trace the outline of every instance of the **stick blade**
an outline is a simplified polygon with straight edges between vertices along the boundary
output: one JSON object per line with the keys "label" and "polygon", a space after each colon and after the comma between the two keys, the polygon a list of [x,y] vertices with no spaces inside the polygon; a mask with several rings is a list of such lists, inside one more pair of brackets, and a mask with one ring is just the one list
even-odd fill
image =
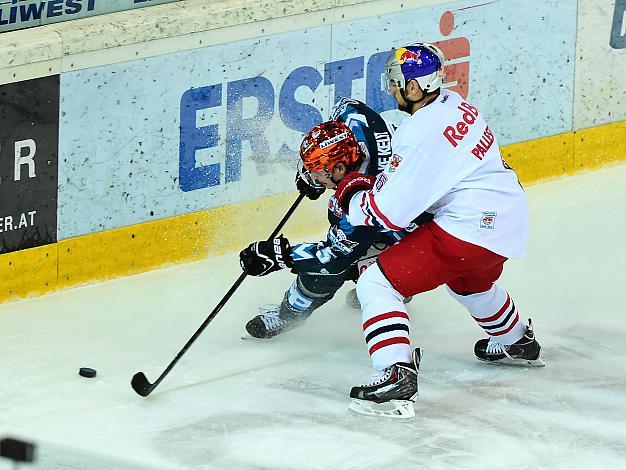
{"label": "stick blade", "polygon": [[133,377],[131,381],[131,385],[134,391],[141,396],[144,397],[148,396],[154,388],[152,384],[148,380],[143,372],[137,372]]}

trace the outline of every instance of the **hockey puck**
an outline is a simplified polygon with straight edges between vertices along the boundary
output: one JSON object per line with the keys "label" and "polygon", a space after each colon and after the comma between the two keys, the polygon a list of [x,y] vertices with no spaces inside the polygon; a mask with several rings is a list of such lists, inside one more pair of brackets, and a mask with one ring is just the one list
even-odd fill
{"label": "hockey puck", "polygon": [[96,370],[91,368],[83,367],[79,369],[79,375],[88,378],[92,378],[96,377]]}

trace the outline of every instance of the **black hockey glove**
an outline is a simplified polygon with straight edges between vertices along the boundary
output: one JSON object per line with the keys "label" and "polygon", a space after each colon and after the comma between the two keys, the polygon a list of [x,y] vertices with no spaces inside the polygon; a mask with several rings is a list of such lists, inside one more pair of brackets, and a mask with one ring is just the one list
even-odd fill
{"label": "black hockey glove", "polygon": [[305,195],[308,199],[313,200],[317,200],[324,192],[326,188],[322,184],[317,184],[311,180],[310,176],[303,175],[300,171],[297,171],[295,180],[296,186],[299,192]]}
{"label": "black hockey glove", "polygon": [[288,240],[282,236],[266,241],[259,241],[251,244],[239,253],[241,268],[251,276],[264,276],[278,270],[293,267],[293,261],[291,257],[291,248]]}

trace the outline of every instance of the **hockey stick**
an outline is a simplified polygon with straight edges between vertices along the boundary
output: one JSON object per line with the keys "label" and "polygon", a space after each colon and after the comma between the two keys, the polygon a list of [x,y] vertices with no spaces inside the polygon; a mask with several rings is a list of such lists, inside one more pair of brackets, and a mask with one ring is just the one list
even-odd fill
{"label": "hockey stick", "polygon": [[[150,383],[143,372],[139,372],[134,375],[131,381],[132,387],[136,393],[143,397],[147,396],[159,385],[189,348],[193,344],[203,331],[219,312],[246,278],[248,273],[244,271],[235,282],[221,300],[211,313],[200,326],[154,383]],[[268,238],[268,240],[275,237],[293,213],[305,195],[301,192],[298,197]]]}

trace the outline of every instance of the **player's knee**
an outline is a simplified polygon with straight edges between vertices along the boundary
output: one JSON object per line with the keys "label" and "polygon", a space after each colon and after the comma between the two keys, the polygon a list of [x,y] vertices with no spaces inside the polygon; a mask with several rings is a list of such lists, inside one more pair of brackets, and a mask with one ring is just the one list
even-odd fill
{"label": "player's knee", "polygon": [[373,264],[366,269],[360,276],[357,282],[356,290],[357,292],[357,296],[361,299],[369,293],[380,290],[380,283],[379,274],[382,274],[380,270],[376,264]]}
{"label": "player's knee", "polygon": [[359,300],[361,302],[362,308],[366,308],[368,303],[384,299],[402,301],[404,297],[396,291],[384,275],[375,262],[362,273],[358,280],[356,289]]}
{"label": "player's knee", "polygon": [[319,275],[303,274],[298,276],[299,285],[303,291],[309,293],[309,296],[315,297],[326,296],[333,296],[338,289],[343,285],[344,279],[338,275]]}
{"label": "player's knee", "polygon": [[[499,295],[502,296],[499,286],[495,284],[491,286],[491,288],[485,291],[473,292],[458,292],[447,286],[446,287],[449,294],[456,300],[468,309],[477,308],[482,305],[491,303],[495,297]],[[503,295],[506,295],[505,290]]]}

